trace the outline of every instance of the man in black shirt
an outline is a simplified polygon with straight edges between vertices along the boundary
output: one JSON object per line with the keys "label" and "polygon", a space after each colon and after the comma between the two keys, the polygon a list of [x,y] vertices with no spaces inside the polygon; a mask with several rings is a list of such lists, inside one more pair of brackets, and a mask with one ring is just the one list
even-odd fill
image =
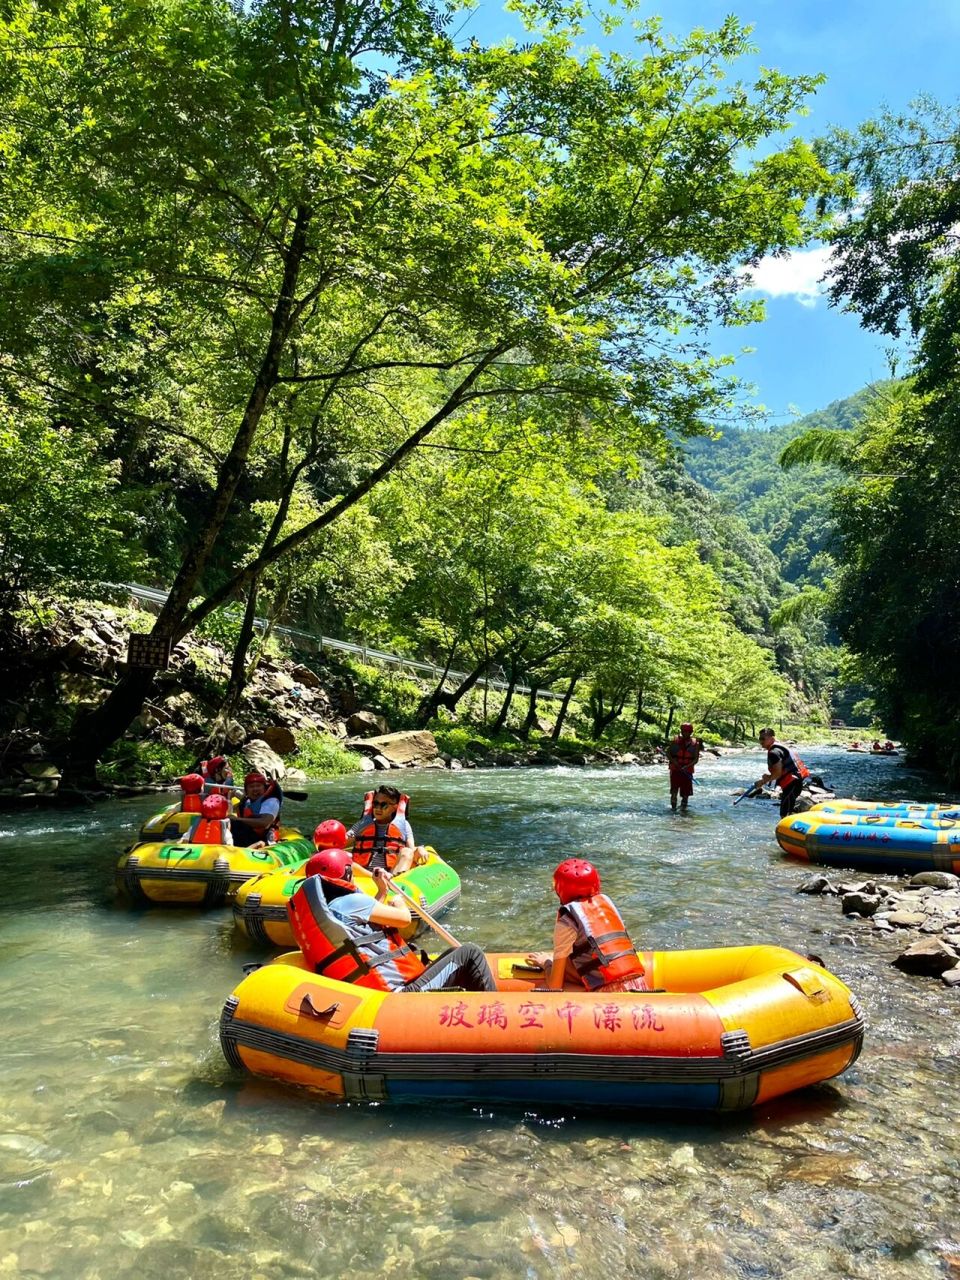
{"label": "man in black shirt", "polygon": [[765,728],[760,731],[759,738],[760,745],[767,751],[767,765],[768,771],[755,785],[759,787],[772,780],[781,788],[780,816],[785,817],[792,813],[802,787],[805,766],[784,746],[776,742],[775,734],[772,728]]}

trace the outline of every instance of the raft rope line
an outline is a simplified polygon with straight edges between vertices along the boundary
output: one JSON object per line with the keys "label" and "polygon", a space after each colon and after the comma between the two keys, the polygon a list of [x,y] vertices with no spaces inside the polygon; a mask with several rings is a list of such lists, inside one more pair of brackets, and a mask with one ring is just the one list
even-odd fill
{"label": "raft rope line", "polygon": [[[733,1054],[700,1058],[604,1054],[436,1053],[380,1053],[365,1039],[363,1064],[349,1046],[341,1050],[318,1041],[235,1018],[240,999],[231,995],[225,1004],[220,1018],[220,1038],[225,1057],[233,1066],[243,1068],[239,1047],[276,1056],[307,1067],[342,1075],[355,1075],[369,1070],[372,1075],[417,1080],[423,1079],[530,1078],[557,1076],[611,1082],[720,1083],[796,1062],[808,1057],[850,1044],[856,1048],[849,1065],[856,1061],[862,1047],[864,1021],[858,1005],[851,1001],[854,1016],[841,1023],[785,1039],[759,1049],[744,1049],[742,1037],[736,1040]],[[746,1037],[745,1032],[734,1032],[733,1036]]]}

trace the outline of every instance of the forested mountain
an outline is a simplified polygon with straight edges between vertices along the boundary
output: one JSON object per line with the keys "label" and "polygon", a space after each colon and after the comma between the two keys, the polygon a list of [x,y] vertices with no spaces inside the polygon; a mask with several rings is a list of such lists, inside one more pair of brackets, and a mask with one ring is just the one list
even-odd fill
{"label": "forested mountain", "polygon": [[788,472],[782,469],[778,459],[788,443],[813,430],[849,430],[860,425],[883,383],[875,383],[853,395],[788,424],[764,430],[740,428],[727,429],[719,439],[700,437],[684,442],[689,474],[719,498],[727,510],[741,516],[751,531],[760,537],[777,559],[782,577],[789,583],[822,585],[832,565],[827,552],[831,528],[829,494],[841,474],[834,468],[818,463]]}

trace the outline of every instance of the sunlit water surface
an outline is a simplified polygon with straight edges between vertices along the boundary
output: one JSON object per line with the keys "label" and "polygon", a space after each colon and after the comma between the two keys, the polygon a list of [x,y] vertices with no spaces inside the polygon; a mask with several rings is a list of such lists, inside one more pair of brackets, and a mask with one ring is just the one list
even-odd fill
{"label": "sunlit water surface", "polygon": [[[762,771],[758,752],[704,763],[689,814],[668,812],[663,769],[568,769],[398,775],[413,794],[411,815],[418,839],[435,844],[463,875],[463,901],[446,921],[460,937],[493,948],[548,945],[556,906],[549,881],[556,862],[576,852],[596,860],[638,943],[658,949],[774,942],[819,954],[861,997],[868,1025],[864,1054],[845,1077],[740,1117],[637,1116],[461,1106],[418,1108],[334,1104],[234,1075],[221,1057],[216,1030],[221,1005],[256,952],[235,935],[228,911],[127,910],[113,899],[112,866],[151,806],[149,798],[57,814],[0,814],[5,870],[0,978],[3,1011],[0,1089],[0,1274],[22,1277],[475,1277],[960,1277],[958,993],[889,968],[894,944],[842,919],[835,902],[793,893],[804,872],[777,853],[771,804],[730,799]],[[895,760],[811,750],[806,761],[845,794],[890,798],[942,799]],[[318,783],[289,816],[310,830],[321,816],[355,817],[362,782]]]}

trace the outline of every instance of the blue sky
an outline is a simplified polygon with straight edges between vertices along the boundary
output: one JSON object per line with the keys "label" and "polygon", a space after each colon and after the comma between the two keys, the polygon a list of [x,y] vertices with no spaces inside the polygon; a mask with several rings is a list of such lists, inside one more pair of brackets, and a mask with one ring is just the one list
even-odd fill
{"label": "blue sky", "polygon": [[[696,26],[715,28],[731,10],[742,21],[753,25],[759,57],[741,68],[745,79],[758,64],[795,74],[823,73],[829,78],[810,104],[810,114],[796,125],[801,136],[813,138],[833,125],[853,127],[882,107],[903,108],[922,92],[953,104],[960,94],[960,0],[869,0],[667,0],[641,7],[638,17],[661,16],[666,30],[680,35]],[[860,329],[856,317],[828,307],[816,281],[823,271],[824,251],[814,247],[783,262],[762,263],[755,280],[767,302],[767,321],[760,325],[717,335],[717,351],[736,352],[746,345],[755,350],[738,361],[738,373],[756,385],[758,400],[768,407],[775,422],[787,421],[792,411],[809,412],[852,393],[869,382],[889,375],[885,343]],[[518,28],[495,0],[482,0],[466,28],[482,39],[496,39]],[[621,31],[610,43],[626,52],[629,34]]]}

